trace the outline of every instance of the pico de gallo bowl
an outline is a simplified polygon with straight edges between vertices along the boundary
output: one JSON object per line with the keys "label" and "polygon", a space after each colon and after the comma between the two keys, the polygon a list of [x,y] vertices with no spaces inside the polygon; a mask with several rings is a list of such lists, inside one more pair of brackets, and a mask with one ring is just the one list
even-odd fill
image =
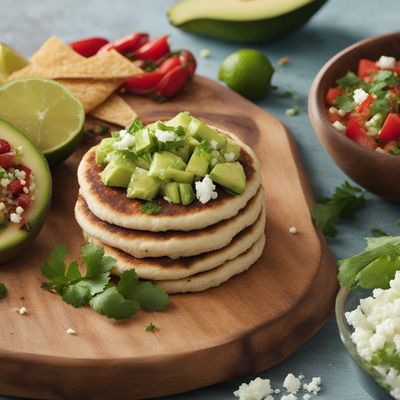
{"label": "pico de gallo bowl", "polygon": [[400,116],[399,112],[400,100],[400,61],[393,56],[381,55],[378,60],[360,59],[357,72],[349,71],[336,81],[336,85],[329,88],[325,98],[327,115],[333,126],[349,138],[367,149],[394,155],[400,155]]}

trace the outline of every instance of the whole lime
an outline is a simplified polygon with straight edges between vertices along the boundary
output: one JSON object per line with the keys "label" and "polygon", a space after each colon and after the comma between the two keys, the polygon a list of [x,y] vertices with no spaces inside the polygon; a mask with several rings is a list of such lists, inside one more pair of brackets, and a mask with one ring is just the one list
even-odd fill
{"label": "whole lime", "polygon": [[228,87],[251,100],[260,100],[266,95],[270,88],[274,69],[268,58],[262,52],[252,49],[243,49],[235,52],[228,56],[222,63],[219,72],[218,78],[226,83]]}

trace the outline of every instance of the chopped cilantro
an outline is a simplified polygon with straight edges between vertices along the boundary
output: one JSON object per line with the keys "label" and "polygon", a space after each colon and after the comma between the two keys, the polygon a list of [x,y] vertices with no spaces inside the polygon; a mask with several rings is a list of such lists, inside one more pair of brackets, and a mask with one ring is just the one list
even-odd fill
{"label": "chopped cilantro", "polygon": [[348,71],[343,77],[337,80],[337,84],[338,84],[340,88],[344,89],[351,88],[353,89],[361,86],[363,82],[361,78],[360,78],[354,73],[350,71]]}
{"label": "chopped cilantro", "polygon": [[110,128],[109,126],[105,124],[101,124],[100,126],[99,133],[105,135],[109,133]]}
{"label": "chopped cilantro", "polygon": [[6,298],[7,293],[7,289],[5,285],[6,284],[0,283],[0,299],[4,298],[5,296]]}
{"label": "chopped cilantro", "polygon": [[137,118],[135,118],[131,123],[131,124],[126,127],[127,132],[128,132],[131,134],[136,132],[144,128],[144,124]]}
{"label": "chopped cilantro", "polygon": [[150,332],[154,332],[155,328],[156,328],[154,324],[151,321],[150,323],[146,325],[145,330],[146,331]]}
{"label": "chopped cilantro", "polygon": [[400,81],[400,79],[397,75],[397,74],[391,71],[385,70],[381,70],[375,74],[373,78],[373,83],[383,83],[386,85],[384,86],[392,87],[396,86]]}
{"label": "chopped cilantro", "polygon": [[396,147],[391,149],[390,148],[389,153],[393,155],[398,156],[400,155],[400,148],[398,147]]}
{"label": "chopped cilantro", "polygon": [[382,348],[380,348],[374,353],[371,361],[373,365],[379,366],[384,365],[395,369],[400,371],[400,355],[394,342],[386,342]]}
{"label": "chopped cilantro", "polygon": [[321,200],[315,205],[311,211],[312,217],[317,228],[321,230],[326,236],[335,237],[337,233],[337,231],[334,225],[339,218],[350,218],[360,209],[364,206],[366,201],[364,196],[364,192],[361,188],[350,185],[346,180],[341,187],[336,188],[335,192],[331,198],[326,198]]}
{"label": "chopped cilantro", "polygon": [[168,296],[164,290],[148,282],[140,282],[134,270],[125,271],[121,276],[119,284],[115,287],[110,280],[110,273],[116,261],[111,257],[104,256],[104,249],[89,243],[81,248],[81,253],[83,261],[86,266],[86,272],[83,276],[78,267],[78,263],[74,260],[66,269],[65,260],[67,250],[65,246],[61,245],[54,248],[49,257],[48,261],[41,266],[41,272],[49,281],[44,283],[42,287],[49,290],[53,290],[62,297],[65,302],[75,307],[79,307],[89,304],[96,311],[110,318],[121,319],[132,317],[140,308],[150,311],[159,311],[165,308],[169,303]]}
{"label": "chopped cilantro", "polygon": [[153,215],[159,214],[162,210],[162,208],[160,204],[154,201],[148,201],[141,206],[141,211],[146,214]]}
{"label": "chopped cilantro", "polygon": [[390,113],[392,109],[392,105],[389,98],[386,96],[384,92],[382,92],[377,95],[378,96],[377,98],[372,105],[370,109],[371,114],[374,115],[378,113],[382,115],[384,119]]}
{"label": "chopped cilantro", "polygon": [[387,233],[382,230],[378,228],[373,228],[372,230],[371,228],[371,232],[375,237],[390,236]]}
{"label": "chopped cilantro", "polygon": [[342,110],[347,113],[352,111],[355,107],[355,103],[352,94],[347,94],[349,95],[344,95],[336,97],[334,104],[337,108]]}

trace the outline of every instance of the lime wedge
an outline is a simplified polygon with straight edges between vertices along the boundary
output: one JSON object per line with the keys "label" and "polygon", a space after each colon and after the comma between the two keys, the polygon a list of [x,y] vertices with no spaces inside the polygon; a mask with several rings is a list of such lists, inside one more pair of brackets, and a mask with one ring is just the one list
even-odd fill
{"label": "lime wedge", "polygon": [[24,57],[8,46],[0,42],[0,80],[8,77],[11,73],[24,67],[28,65],[28,61]]}
{"label": "lime wedge", "polygon": [[85,114],[82,104],[66,87],[55,81],[36,78],[24,78],[7,83],[0,87],[0,117],[8,121],[30,139],[43,153],[51,164],[57,163],[67,158],[73,151],[78,144],[81,137]]}

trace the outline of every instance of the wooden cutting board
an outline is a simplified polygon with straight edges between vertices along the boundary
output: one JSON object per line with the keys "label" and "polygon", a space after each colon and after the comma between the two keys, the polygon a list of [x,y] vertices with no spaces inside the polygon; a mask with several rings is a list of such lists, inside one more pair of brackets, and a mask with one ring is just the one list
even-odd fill
{"label": "wooden cutting board", "polygon": [[[43,399],[141,399],[182,392],[263,370],[281,362],[311,338],[327,319],[332,309],[337,288],[335,261],[324,239],[313,227],[309,210],[313,202],[313,195],[294,141],[287,129],[275,118],[233,92],[206,78],[196,77],[187,90],[174,100],[161,105],[144,98],[126,97],[144,122],[171,117],[179,111],[187,110],[210,123],[235,132],[256,151],[262,165],[266,207],[268,219],[266,230],[267,243],[262,258],[249,270],[217,288],[202,293],[171,296],[172,304],[166,311],[158,313],[141,313],[128,321],[109,320],[89,308],[75,309],[61,301],[59,297],[40,288],[43,278],[39,271],[39,264],[47,259],[50,249],[58,243],[66,243],[73,258],[77,257],[84,239],[72,213],[78,190],[76,171],[80,158],[99,138],[87,135],[81,146],[71,158],[53,170],[54,192],[52,206],[43,230],[34,243],[15,260],[0,266],[0,279],[9,289],[9,296],[0,302],[0,394]],[[22,305],[28,310],[27,315],[19,315],[11,310]],[[154,333],[145,332],[144,328],[151,321],[158,327]],[[289,226],[296,226],[298,233],[293,235],[288,232]],[[66,334],[66,328],[76,329],[76,336]]]}

